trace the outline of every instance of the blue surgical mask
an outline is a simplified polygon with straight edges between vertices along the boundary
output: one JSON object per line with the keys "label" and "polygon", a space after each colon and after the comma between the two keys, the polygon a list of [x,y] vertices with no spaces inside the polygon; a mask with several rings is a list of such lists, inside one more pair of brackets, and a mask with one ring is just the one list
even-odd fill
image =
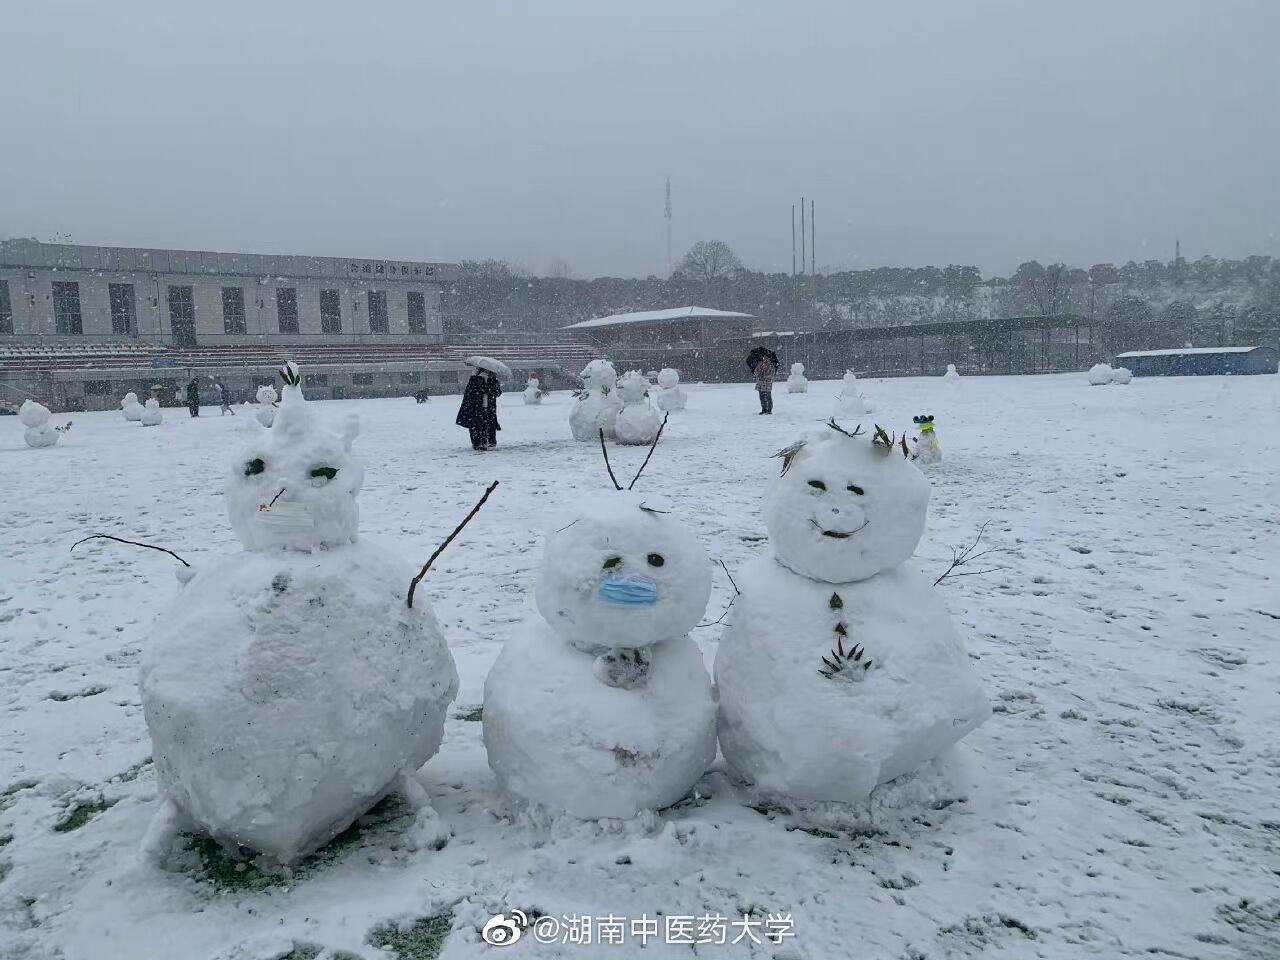
{"label": "blue surgical mask", "polygon": [[659,593],[657,581],[646,577],[607,577],[601,581],[597,591],[597,599],[603,603],[626,607],[651,606],[657,602]]}

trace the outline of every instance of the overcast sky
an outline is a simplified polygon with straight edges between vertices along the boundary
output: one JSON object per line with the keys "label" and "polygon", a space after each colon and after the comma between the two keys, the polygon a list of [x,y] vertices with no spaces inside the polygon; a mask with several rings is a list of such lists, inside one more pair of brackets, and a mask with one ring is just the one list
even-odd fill
{"label": "overcast sky", "polygon": [[540,274],[562,257],[577,276],[665,273],[664,178],[672,176],[676,257],[696,239],[722,238],[754,269],[791,269],[790,205],[802,195],[816,199],[818,263],[822,269],[960,263],[1003,275],[1026,259],[1079,263],[1171,258],[1176,234],[1187,257],[1280,253],[1280,0],[918,0],[914,2],[732,2],[728,0],[357,2],[258,0],[0,0],[1,234],[99,244],[439,260],[509,258]]}

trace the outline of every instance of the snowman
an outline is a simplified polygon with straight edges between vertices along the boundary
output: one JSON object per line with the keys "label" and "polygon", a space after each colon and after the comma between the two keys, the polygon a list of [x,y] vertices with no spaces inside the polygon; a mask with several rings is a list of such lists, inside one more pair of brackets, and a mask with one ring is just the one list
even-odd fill
{"label": "snowman", "polygon": [[27,445],[33,448],[51,447],[57,444],[61,430],[50,423],[51,413],[48,408],[37,402],[29,399],[24,401],[19,409],[18,418],[21,424],[25,427],[24,438]]}
{"label": "snowman", "polygon": [[1118,367],[1112,369],[1112,383],[1116,384],[1125,385],[1130,383],[1133,375],[1130,369],[1123,367]]}
{"label": "snowman", "polygon": [[791,365],[790,372],[787,382],[787,387],[788,393],[807,393],[808,389],[809,381],[804,375],[805,368],[803,363],[797,362]]}
{"label": "snowman", "polygon": [[383,548],[358,538],[358,505],[364,469],[350,452],[359,424],[351,417],[340,434],[317,422],[300,389],[296,366],[288,363],[280,408],[270,431],[253,424],[252,439],[227,473],[226,500],[230,522],[245,549],[197,572],[185,567],[180,597],[150,633],[140,672],[141,697],[160,786],[161,803],[144,842],[144,853],[161,862],[178,831],[193,829],[286,866],[327,843],[387,794],[399,790],[417,812],[410,840],[439,847],[447,837],[415,773],[440,748],[447,709],[459,686],[455,665],[429,605],[405,603],[412,572]]}
{"label": "snowman", "polygon": [[665,412],[676,412],[686,410],[687,400],[687,393],[680,385],[680,376],[678,371],[672,368],[665,368],[657,374],[656,379],[659,390],[655,396],[654,401],[658,409]]}
{"label": "snowman", "polygon": [[527,386],[523,392],[523,400],[526,405],[541,405],[543,395],[540,386],[540,382],[538,378],[530,376],[527,382]]}
{"label": "snowman", "polygon": [[663,507],[620,487],[618,492],[579,501],[555,522],[547,539],[535,591],[536,608],[505,643],[484,684],[483,736],[491,769],[506,793],[547,810],[584,819],[627,818],[671,805],[686,795],[716,756],[715,711],[710,682],[698,646],[687,636],[705,610],[711,587],[709,558],[688,528]]}
{"label": "snowman", "polygon": [[847,370],[843,376],[840,391],[836,396],[834,415],[835,419],[856,418],[872,411],[866,399],[858,390],[857,379],[852,370]]}
{"label": "snowman", "polygon": [[145,427],[160,425],[163,421],[163,413],[158,399],[152,397],[147,400],[140,418],[141,425]]}
{"label": "snowman", "polygon": [[589,362],[580,375],[584,385],[583,394],[570,412],[570,427],[574,439],[580,441],[592,441],[598,439],[600,430],[604,430],[606,438],[614,439],[616,419],[622,407],[622,402],[616,395],[617,376],[615,368],[608,360],[598,359]]}
{"label": "snowman", "polygon": [[139,402],[136,392],[127,392],[122,400],[121,405],[122,411],[125,421],[136,422],[141,420],[145,410]]}
{"label": "snowman", "polygon": [[955,382],[960,379],[960,375],[958,372],[954,363],[949,363],[943,377],[944,381],[951,382]]}
{"label": "snowman", "polygon": [[1108,385],[1112,383],[1114,379],[1115,372],[1107,363],[1099,363],[1092,366],[1087,373],[1087,378],[1090,385]]}
{"label": "snowman", "polygon": [[919,465],[931,464],[942,461],[942,455],[939,441],[935,431],[934,415],[919,415],[912,418],[919,432],[919,436],[914,439],[911,459]]}
{"label": "snowman", "polygon": [[624,405],[616,417],[615,432],[618,443],[627,445],[650,445],[655,441],[663,423],[662,417],[647,401],[649,382],[639,371],[629,371],[618,382],[617,393]]}
{"label": "snowman", "polygon": [[278,398],[277,393],[273,385],[267,384],[257,388],[256,397],[258,407],[254,414],[258,422],[263,426],[268,428],[272,426],[277,412],[276,406]]}
{"label": "snowman", "polygon": [[877,785],[912,771],[979,726],[991,713],[983,687],[958,639],[951,618],[929,582],[907,563],[924,529],[930,484],[905,455],[907,450],[877,427],[873,439],[833,423],[780,452],[782,471],[765,499],[765,517],[772,550],[743,571],[732,623],[724,632],[714,665],[719,697],[719,735],[722,752],[734,771],[764,795],[804,802],[864,800]]}

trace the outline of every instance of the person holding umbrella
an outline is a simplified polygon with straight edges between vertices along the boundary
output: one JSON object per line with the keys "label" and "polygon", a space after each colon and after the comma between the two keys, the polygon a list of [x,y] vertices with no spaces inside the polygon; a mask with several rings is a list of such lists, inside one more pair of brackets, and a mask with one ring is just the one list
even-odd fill
{"label": "person holding umbrella", "polygon": [[747,354],[747,365],[756,377],[756,389],[759,395],[761,408],[760,415],[771,415],[773,411],[772,392],[773,376],[779,364],[777,353],[762,346],[757,346]]}
{"label": "person holding umbrella", "polygon": [[496,416],[496,402],[502,392],[498,377],[511,377],[511,371],[506,365],[492,358],[483,356],[473,356],[466,359],[467,365],[476,369],[466,386],[456,420],[456,424],[469,430],[473,450],[480,452],[496,448],[496,432],[501,429]]}

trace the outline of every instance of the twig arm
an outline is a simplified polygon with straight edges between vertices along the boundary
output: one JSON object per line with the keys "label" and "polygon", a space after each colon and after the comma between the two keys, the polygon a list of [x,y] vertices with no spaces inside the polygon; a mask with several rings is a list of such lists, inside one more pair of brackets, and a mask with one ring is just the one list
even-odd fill
{"label": "twig arm", "polygon": [[602,453],[608,474],[616,489],[620,491],[623,489],[617,480],[612,470],[608,455],[604,432],[603,428],[599,428],[599,435]]}
{"label": "twig arm", "polygon": [[192,566],[187,561],[171,550],[158,546],[125,539],[105,534],[95,534],[80,540],[72,545],[69,552],[73,551],[79,545],[92,539],[105,539],[155,550],[166,553],[172,556],[185,566]]}
{"label": "twig arm", "polygon": [[669,413],[666,413],[658,431],[646,457],[641,466],[633,478],[627,489],[631,490],[635,485],[652,456],[660,439],[669,418]]}
{"label": "twig arm", "polygon": [[433,553],[416,577],[412,580],[408,591],[407,600],[408,607],[412,608],[416,588],[428,571],[434,561],[449,545],[476,514],[499,484],[499,481],[493,481],[485,491],[480,499],[463,520]]}

